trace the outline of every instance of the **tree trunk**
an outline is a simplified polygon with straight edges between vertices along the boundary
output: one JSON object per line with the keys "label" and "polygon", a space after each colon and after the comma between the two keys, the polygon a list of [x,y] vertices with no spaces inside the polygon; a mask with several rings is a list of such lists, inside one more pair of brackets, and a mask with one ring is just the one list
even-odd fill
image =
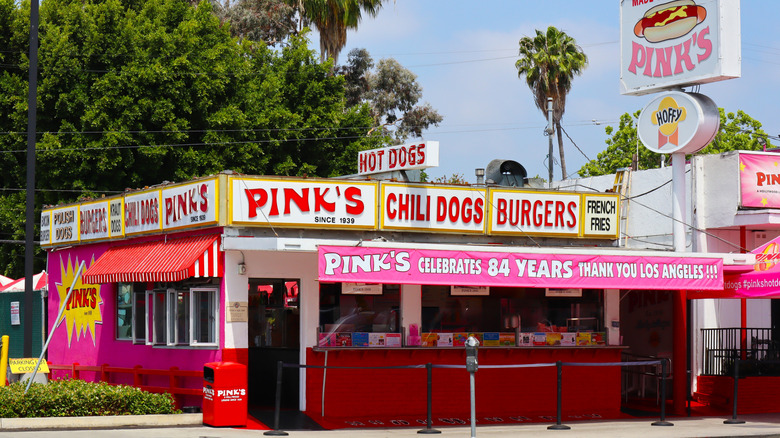
{"label": "tree trunk", "polygon": [[561,164],[562,180],[568,179],[568,173],[567,173],[563,142],[562,137],[562,130],[561,126],[560,121],[556,121],[555,124],[557,132],[557,137],[559,149],[560,163]]}

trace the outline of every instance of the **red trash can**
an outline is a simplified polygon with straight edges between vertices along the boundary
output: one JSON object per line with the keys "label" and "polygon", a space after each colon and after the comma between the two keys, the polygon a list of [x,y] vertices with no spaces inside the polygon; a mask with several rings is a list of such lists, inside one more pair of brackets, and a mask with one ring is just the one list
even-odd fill
{"label": "red trash can", "polygon": [[243,364],[231,362],[212,362],[204,364],[203,405],[203,424],[211,426],[245,426],[247,422],[248,408],[247,385],[247,367]]}

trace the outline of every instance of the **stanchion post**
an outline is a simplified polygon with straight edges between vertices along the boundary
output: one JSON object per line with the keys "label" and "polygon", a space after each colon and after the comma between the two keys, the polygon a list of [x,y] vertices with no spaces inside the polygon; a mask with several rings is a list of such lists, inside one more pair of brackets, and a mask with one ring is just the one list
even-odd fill
{"label": "stanchion post", "polygon": [[274,425],[274,429],[262,433],[267,436],[288,436],[289,434],[279,429],[280,413],[281,405],[282,382],[283,362],[278,360],[277,365],[277,381],[275,403]]}
{"label": "stanchion post", "polygon": [[660,362],[661,362],[661,407],[660,420],[655,422],[651,423],[652,426],[673,426],[673,423],[669,422],[665,420],[666,394],[666,380],[667,358],[663,358]]}
{"label": "stanchion post", "polygon": [[734,363],[734,373],[733,380],[734,378],[733,395],[733,410],[731,419],[724,420],[724,424],[743,424],[746,422],[743,420],[738,420],[737,417],[738,393],[739,364],[740,359],[735,356]]}
{"label": "stanchion post", "polygon": [[557,420],[555,425],[548,426],[548,430],[570,430],[570,427],[562,424],[562,361],[556,361],[557,379],[556,377],[557,385]]}
{"label": "stanchion post", "polygon": [[431,362],[426,364],[427,378],[427,417],[426,428],[418,431],[417,434],[438,434],[442,432],[432,428],[432,366]]}

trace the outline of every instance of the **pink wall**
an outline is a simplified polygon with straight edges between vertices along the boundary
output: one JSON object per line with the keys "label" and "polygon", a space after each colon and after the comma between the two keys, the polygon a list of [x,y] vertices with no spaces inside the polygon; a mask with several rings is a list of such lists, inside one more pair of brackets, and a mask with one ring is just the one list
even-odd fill
{"label": "pink wall", "polygon": [[[122,367],[133,367],[137,365],[152,369],[168,369],[174,366],[184,370],[202,370],[204,363],[223,360],[221,349],[200,349],[155,347],[144,345],[135,345],[130,341],[114,339],[117,324],[116,307],[116,284],[94,285],[84,285],[77,281],[73,290],[81,291],[80,300],[71,299],[72,306],[65,313],[59,324],[55,325],[61,301],[65,296],[80,263],[85,260],[85,270],[107,250],[109,245],[104,243],[74,247],[48,253],[49,294],[48,307],[48,328],[53,335],[48,350],[48,361],[54,364],[107,365]],[[220,326],[220,348],[224,338],[224,327]]]}

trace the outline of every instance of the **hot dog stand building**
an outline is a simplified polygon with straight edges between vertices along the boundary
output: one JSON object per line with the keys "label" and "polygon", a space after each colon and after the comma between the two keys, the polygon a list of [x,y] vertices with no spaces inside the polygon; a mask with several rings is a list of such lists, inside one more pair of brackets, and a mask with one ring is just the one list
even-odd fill
{"label": "hot dog stand building", "polygon": [[[285,369],[283,403],[317,417],[369,416],[375,414],[425,415],[425,369],[344,369],[350,367],[434,364],[462,365],[465,361],[464,340],[470,334],[480,339],[479,366],[563,362],[620,362],[620,290],[723,290],[724,255],[693,254],[617,249],[621,212],[618,194],[568,192],[499,186],[463,186],[346,179],[309,179],[243,176],[227,172],[183,183],[165,184],[116,196],[44,209],[41,218],[41,240],[48,253],[50,363],[201,370],[206,362],[233,361],[248,365],[250,404],[272,404],[278,362],[335,367]],[[553,415],[555,411],[555,367],[487,368],[477,373],[479,415]],[[565,373],[567,413],[617,416],[621,401],[620,367],[573,367]],[[468,375],[463,369],[437,369],[433,376],[433,409],[437,416],[468,413]],[[72,283],[73,291],[60,320],[54,319]]]}

